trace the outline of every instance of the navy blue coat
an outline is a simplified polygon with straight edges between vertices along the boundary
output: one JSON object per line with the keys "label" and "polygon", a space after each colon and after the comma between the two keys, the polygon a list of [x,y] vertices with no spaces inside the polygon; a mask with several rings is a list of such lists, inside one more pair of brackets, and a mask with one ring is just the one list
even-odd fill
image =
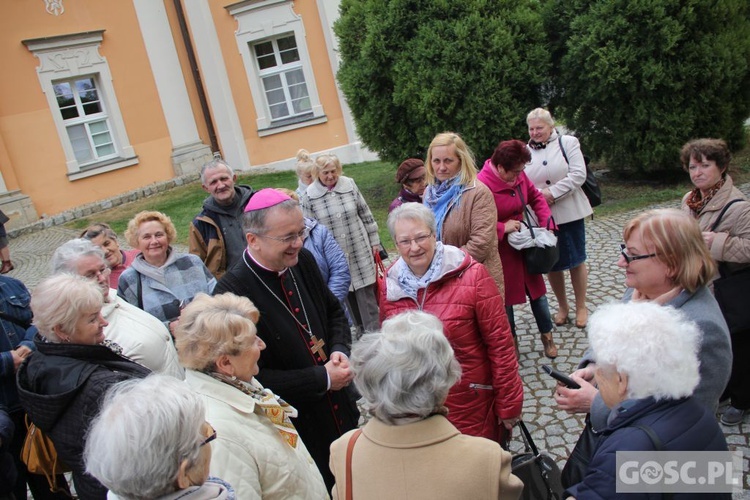
{"label": "navy blue coat", "polygon": [[[616,494],[616,451],[656,451],[654,444],[647,434],[636,425],[644,425],[650,427],[662,442],[663,447],[662,451],[728,451],[727,445],[723,434],[714,416],[701,405],[691,398],[677,400],[664,400],[656,402],[653,398],[631,401],[617,407],[617,414],[603,431],[583,481],[569,488],[566,493],[573,496],[578,500],[623,498],[634,499],[661,498],[661,494]],[[709,499],[731,498],[731,494],[675,494],[675,498],[704,498]]]}

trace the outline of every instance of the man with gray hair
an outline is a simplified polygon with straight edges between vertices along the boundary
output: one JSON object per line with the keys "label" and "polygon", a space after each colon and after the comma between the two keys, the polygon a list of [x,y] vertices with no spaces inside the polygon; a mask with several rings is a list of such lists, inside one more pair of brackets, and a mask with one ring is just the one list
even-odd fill
{"label": "man with gray hair", "polygon": [[241,219],[244,209],[253,193],[251,186],[235,185],[237,177],[232,168],[221,159],[216,158],[202,166],[200,175],[202,188],[210,195],[204,200],[202,211],[192,220],[189,233],[189,252],[201,258],[208,269],[218,279],[241,258],[246,245]]}
{"label": "man with gray hair", "polygon": [[78,275],[95,281],[101,289],[104,299],[104,303],[101,314],[109,324],[104,329],[105,338],[116,343],[122,347],[123,355],[153,371],[184,379],[184,370],[180,365],[171,335],[162,322],[150,314],[130,304],[118,296],[116,290],[110,288],[109,283],[110,268],[102,250],[86,239],[73,239],[58,247],[51,258],[52,274],[67,273]]}

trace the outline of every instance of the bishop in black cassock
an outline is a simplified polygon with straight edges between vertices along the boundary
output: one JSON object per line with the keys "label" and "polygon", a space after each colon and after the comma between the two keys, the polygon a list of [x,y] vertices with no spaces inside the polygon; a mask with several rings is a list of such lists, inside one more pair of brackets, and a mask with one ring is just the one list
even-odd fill
{"label": "bishop in black cassock", "polygon": [[[294,251],[299,251],[296,264],[280,271],[270,269],[260,264],[249,250],[220,280],[214,290],[214,294],[229,292],[249,298],[259,310],[258,334],[267,345],[259,360],[260,371],[256,379],[295,407],[300,415],[294,421],[299,434],[315,461],[330,491],[335,481],[329,469],[329,445],[338,437],[357,426],[359,414],[349,387],[336,391],[329,390],[330,384],[325,364],[336,351],[349,356],[351,335],[347,319],[339,302],[324,283],[312,254],[301,248],[301,239],[283,243],[281,239],[268,236],[261,242],[256,235],[255,240],[264,246],[265,255],[276,250],[286,252],[281,258],[290,258]],[[300,227],[304,228],[301,211],[298,211]],[[296,213],[292,213],[296,222]]]}

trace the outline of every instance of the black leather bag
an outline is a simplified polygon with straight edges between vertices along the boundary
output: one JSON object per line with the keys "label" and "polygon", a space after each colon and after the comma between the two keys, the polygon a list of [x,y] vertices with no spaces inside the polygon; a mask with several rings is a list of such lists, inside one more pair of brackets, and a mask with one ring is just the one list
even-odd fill
{"label": "black leather bag", "polygon": [[524,488],[520,498],[526,500],[558,500],[562,498],[563,490],[560,470],[553,458],[544,453],[540,453],[523,421],[519,421],[518,425],[525,445],[525,452],[513,456],[511,465],[512,471],[524,484]]}
{"label": "black leather bag", "polygon": [[[587,197],[592,208],[601,205],[602,201],[602,194],[595,175],[588,164],[588,159],[584,154],[584,162],[586,169],[586,179],[581,188],[583,192]],[[560,150],[566,162],[569,163],[565,150],[562,143],[562,136],[558,135],[558,141]]]}
{"label": "black leather bag", "polygon": [[[750,310],[747,299],[750,295],[750,267],[739,270],[731,273],[725,263],[719,263],[720,277],[713,282],[714,294],[729,328],[730,333],[735,334],[746,331],[750,331]],[[745,200],[735,199],[726,204],[710,229],[715,232],[728,208],[733,204]]]}
{"label": "black leather bag", "polygon": [[[526,269],[529,274],[548,274],[559,259],[559,249],[557,245],[554,246],[546,246],[540,247],[536,246],[522,249],[523,255],[526,265]],[[525,216],[525,223],[529,229],[531,238],[535,240],[534,230],[534,226],[530,212],[526,205],[520,186],[517,189],[521,202],[524,206]],[[547,223],[547,230],[553,231],[554,221],[551,216]]]}
{"label": "black leather bag", "polygon": [[561,476],[561,481],[564,488],[568,488],[581,482],[584,477],[599,440],[599,435],[595,433],[591,424],[589,415],[587,413],[583,430],[576,444],[563,468]]}

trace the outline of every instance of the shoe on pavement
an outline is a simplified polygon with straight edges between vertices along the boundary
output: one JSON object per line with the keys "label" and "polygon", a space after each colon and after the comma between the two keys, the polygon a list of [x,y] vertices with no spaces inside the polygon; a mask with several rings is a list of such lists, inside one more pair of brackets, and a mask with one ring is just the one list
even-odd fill
{"label": "shoe on pavement", "polygon": [[730,405],[727,408],[722,415],[720,420],[722,424],[729,426],[738,425],[743,421],[744,414],[744,410],[738,409]]}

